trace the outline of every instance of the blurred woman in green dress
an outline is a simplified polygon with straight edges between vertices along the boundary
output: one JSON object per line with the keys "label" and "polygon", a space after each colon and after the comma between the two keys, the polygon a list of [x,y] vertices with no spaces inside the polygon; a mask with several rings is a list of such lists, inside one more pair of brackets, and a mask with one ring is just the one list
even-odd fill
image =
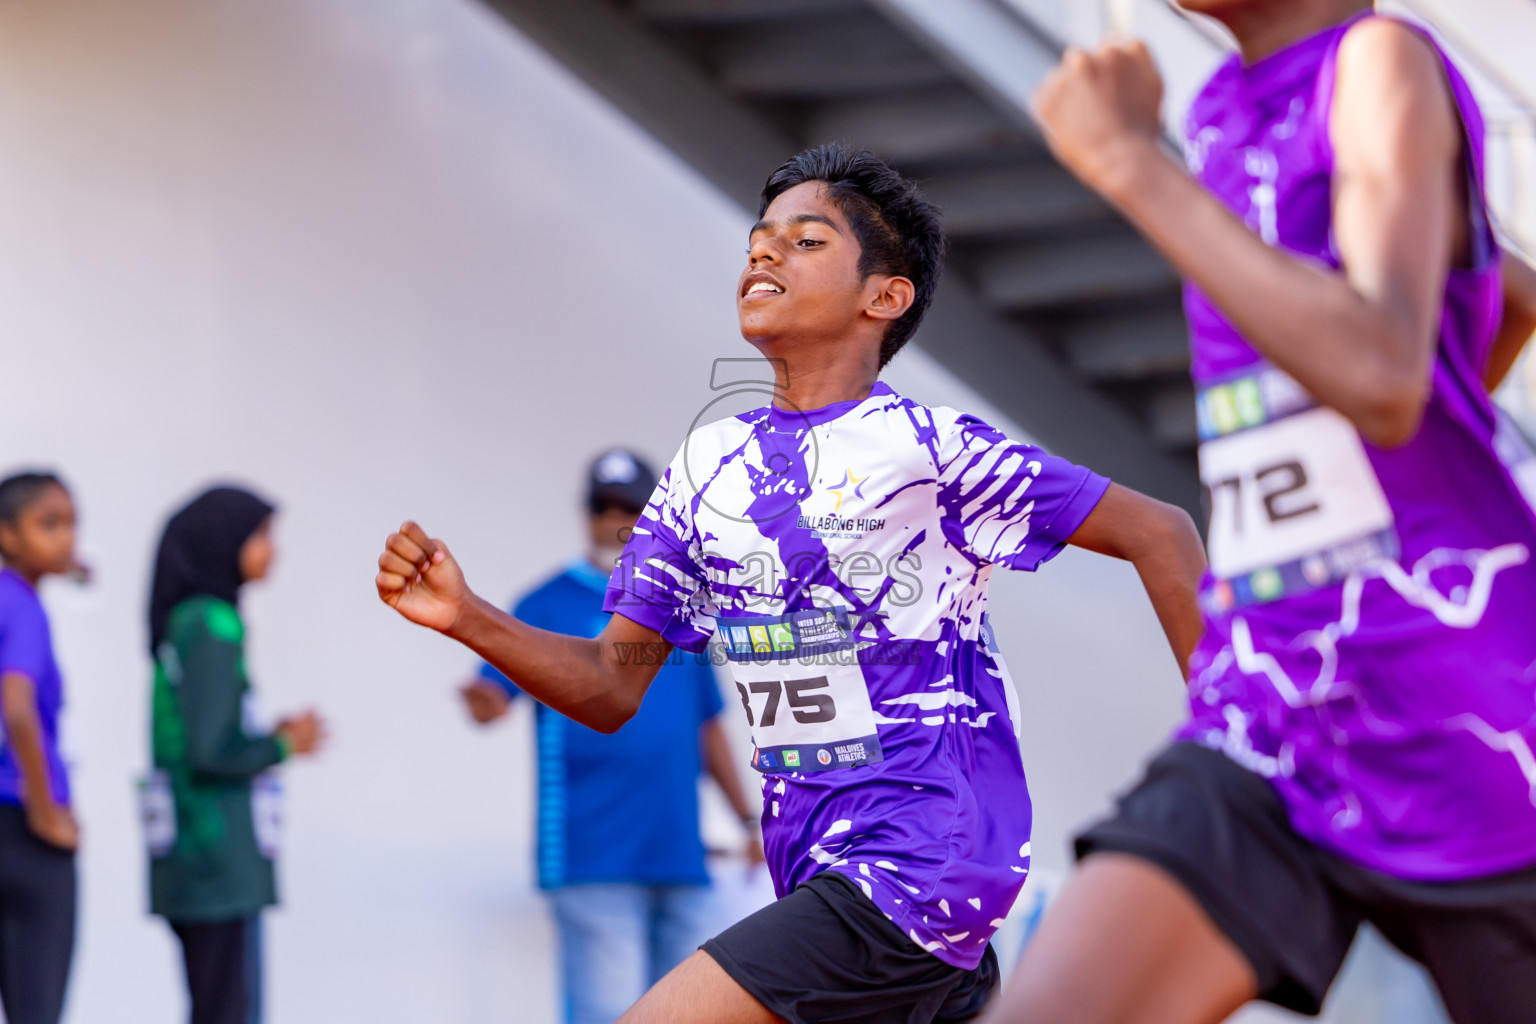
{"label": "blurred woman in green dress", "polygon": [[261,999],[260,911],[277,902],[274,870],[280,821],[279,792],[272,769],[288,757],[313,753],[324,739],[324,727],[313,710],[264,730],[253,710],[253,692],[245,671],[244,627],[237,605],[241,586],[266,576],[275,555],[272,533],[273,506],[248,491],[228,487],[209,490],[171,517],[158,548],[149,612],[152,649],[156,665],[152,707],[154,772],[143,792],[150,853],[151,912],[165,917],[183,948],[193,1024],[259,1024]]}

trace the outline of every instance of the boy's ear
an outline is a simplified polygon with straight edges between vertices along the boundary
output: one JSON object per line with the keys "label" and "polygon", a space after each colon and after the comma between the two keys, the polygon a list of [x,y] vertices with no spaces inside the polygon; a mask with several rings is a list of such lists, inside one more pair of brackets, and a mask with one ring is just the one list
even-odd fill
{"label": "boy's ear", "polygon": [[866,312],[873,318],[883,320],[897,320],[910,309],[915,299],[915,287],[910,279],[902,276],[872,275],[869,280],[871,290],[866,306]]}

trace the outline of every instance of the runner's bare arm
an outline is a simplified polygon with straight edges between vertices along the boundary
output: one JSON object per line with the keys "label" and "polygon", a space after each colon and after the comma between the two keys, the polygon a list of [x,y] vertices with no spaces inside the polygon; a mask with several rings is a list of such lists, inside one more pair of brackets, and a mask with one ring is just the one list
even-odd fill
{"label": "runner's bare arm", "polygon": [[440,540],[431,539],[418,524],[409,521],[387,539],[375,582],[380,598],[407,619],[436,630],[468,646],[530,696],[574,720],[601,732],[614,732],[634,715],[647,688],[673,649],[659,634],[615,613],[603,633],[593,640],[534,629],[473,594],[451,553]]}
{"label": "runner's bare arm", "polygon": [[1054,152],[1074,173],[1120,208],[1184,275],[1204,290],[1251,344],[1323,402],[1347,417],[1368,440],[1381,445],[1399,445],[1414,436],[1427,396],[1444,282],[1465,227],[1459,124],[1436,52],[1420,35],[1393,21],[1371,18],[1351,30],[1341,46],[1330,128],[1335,154],[1334,220],[1343,275],[1292,257],[1262,240],[1201,186],[1161,147],[1158,114],[1163,87],[1150,55],[1140,43],[1115,43],[1091,55],[1071,50],[1035,96],[1034,111]]}
{"label": "runner's bare arm", "polygon": [[1069,540],[1069,544],[1130,562],[1135,566],[1186,679],[1190,657],[1204,630],[1197,599],[1199,580],[1207,565],[1201,538],[1190,516],[1181,509],[1112,483],[1102,499]]}
{"label": "runner's bare arm", "polygon": [[1485,374],[1485,385],[1490,392],[1497,389],[1513,367],[1521,352],[1536,332],[1536,271],[1518,254],[1506,249],[1504,253],[1504,315],[1500,331],[1494,340]]}

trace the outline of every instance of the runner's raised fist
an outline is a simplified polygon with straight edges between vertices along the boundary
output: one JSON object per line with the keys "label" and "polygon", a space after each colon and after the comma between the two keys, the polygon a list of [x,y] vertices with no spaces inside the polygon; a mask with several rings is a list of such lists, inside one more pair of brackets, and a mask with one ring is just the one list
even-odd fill
{"label": "runner's raised fist", "polygon": [[448,632],[471,596],[461,570],[443,542],[429,538],[423,529],[413,521],[406,521],[398,532],[389,536],[378,562],[379,568],[376,584],[380,598],[410,621],[443,632]]}
{"label": "runner's raised fist", "polygon": [[1098,191],[1112,193],[1117,183],[1135,170],[1135,164],[1146,155],[1148,144],[1155,148],[1161,133],[1159,117],[1164,85],[1149,50],[1138,40],[1116,40],[1090,52],[1068,47],[1058,67],[1050,72],[1032,97],[1031,112],[1056,158],[1086,184]]}

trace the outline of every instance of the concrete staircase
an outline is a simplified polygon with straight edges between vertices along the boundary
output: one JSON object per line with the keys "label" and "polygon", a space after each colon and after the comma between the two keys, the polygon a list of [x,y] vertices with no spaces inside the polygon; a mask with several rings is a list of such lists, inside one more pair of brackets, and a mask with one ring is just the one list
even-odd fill
{"label": "concrete staircase", "polygon": [[[797,148],[838,137],[871,146],[922,182],[945,211],[953,248],[938,299],[916,342],[1053,450],[1197,513],[1196,429],[1178,281],[1168,265],[1115,214],[1053,162],[1026,115],[1028,97],[1067,41],[1089,46],[1111,27],[1148,39],[1166,79],[1165,124],[1172,138],[1190,98],[1225,52],[1225,37],[1214,24],[1183,13],[1164,0],[494,0],[481,0],[551,52],[751,213],[765,175]],[[1532,0],[1385,0],[1382,9],[1433,25],[1473,80],[1490,126],[1490,196],[1507,239],[1536,256],[1536,66],[1524,57],[1536,20]],[[1500,398],[1536,429],[1536,360],[1527,359]]]}
{"label": "concrete staircase", "polygon": [[1053,450],[1194,511],[1199,496],[1193,457],[1196,432],[1178,280],[1167,264],[1112,211],[1053,162],[1028,120],[1024,102],[1059,52],[1022,11],[1001,0],[482,0],[532,37],[752,213],[766,175],[795,149],[829,139],[848,139],[871,147],[920,180],[945,211],[953,248],[943,287],[917,342]]}

